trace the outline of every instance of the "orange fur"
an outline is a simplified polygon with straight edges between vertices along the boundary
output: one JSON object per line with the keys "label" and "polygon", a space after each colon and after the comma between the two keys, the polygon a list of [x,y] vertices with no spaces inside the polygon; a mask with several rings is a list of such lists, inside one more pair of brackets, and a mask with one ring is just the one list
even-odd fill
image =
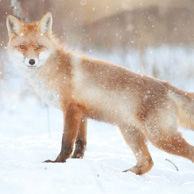
{"label": "orange fur", "polygon": [[[56,160],[46,162],[64,162],[71,156],[74,144],[76,145],[72,157],[81,158],[83,157],[86,145],[86,132],[87,118],[103,121],[119,126],[121,132],[125,140],[135,154],[137,160],[137,164],[129,170],[137,174],[143,174],[149,171],[154,165],[146,144],[146,139],[150,140],[157,147],[169,153],[184,157],[194,162],[194,147],[188,144],[177,131],[178,123],[187,127],[194,129],[194,94],[189,93],[179,90],[167,83],[149,76],[138,74],[127,69],[104,61],[92,59],[72,52],[66,51],[58,42],[52,34],[52,16],[49,12],[40,21],[27,24],[19,22],[14,16],[8,16],[7,21],[8,32],[10,39],[8,46],[10,57],[13,62],[21,71],[28,81],[34,88],[38,95],[47,103],[55,106],[61,109],[64,114],[64,128],[61,151]],[[29,60],[35,60],[32,65]]]}

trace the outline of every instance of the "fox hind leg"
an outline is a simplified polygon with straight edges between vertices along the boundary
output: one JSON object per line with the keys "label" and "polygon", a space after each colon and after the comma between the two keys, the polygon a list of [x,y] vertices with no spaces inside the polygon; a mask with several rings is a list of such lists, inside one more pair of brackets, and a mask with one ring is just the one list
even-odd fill
{"label": "fox hind leg", "polygon": [[180,156],[188,159],[194,162],[194,146],[190,145],[181,135],[182,134],[177,131],[174,131],[170,133],[166,133],[166,129],[165,132],[161,131],[157,133],[154,132],[150,134],[152,135],[147,136],[146,134],[147,138],[151,141],[151,143],[160,149],[166,151],[166,152],[171,154]]}
{"label": "fox hind leg", "polygon": [[149,152],[146,144],[146,140],[144,136],[140,131],[140,130],[134,127],[130,126],[131,127],[124,127],[120,128],[120,130],[126,142],[132,150],[137,160],[137,164],[133,167],[122,172],[132,171],[130,172],[132,172],[138,175],[141,175],[149,171],[153,166],[153,162],[151,156]]}
{"label": "fox hind leg", "polygon": [[177,131],[178,127],[177,118],[176,106],[175,108],[172,103],[167,105],[172,108],[168,109],[170,108],[158,109],[158,110],[152,117],[148,118],[146,122],[145,133],[146,138],[150,140],[152,144],[168,153],[179,156],[184,157],[194,162],[194,146],[190,145],[182,136],[180,132]]}

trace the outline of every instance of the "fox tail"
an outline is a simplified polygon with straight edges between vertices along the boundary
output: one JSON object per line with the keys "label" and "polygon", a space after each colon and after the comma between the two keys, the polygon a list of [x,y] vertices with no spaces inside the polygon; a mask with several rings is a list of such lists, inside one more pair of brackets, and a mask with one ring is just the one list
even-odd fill
{"label": "fox tail", "polygon": [[170,86],[170,90],[169,90],[171,98],[174,100],[177,108],[178,121],[179,125],[186,128],[193,129],[194,131],[194,93],[184,92],[186,91],[180,90],[172,86]]}

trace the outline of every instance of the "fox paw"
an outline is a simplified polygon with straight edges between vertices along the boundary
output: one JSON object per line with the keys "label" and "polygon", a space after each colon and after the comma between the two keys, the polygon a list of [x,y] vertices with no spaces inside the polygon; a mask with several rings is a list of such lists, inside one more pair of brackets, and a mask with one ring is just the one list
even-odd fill
{"label": "fox paw", "polygon": [[46,160],[42,163],[54,163],[56,161],[50,160]]}
{"label": "fox paw", "polygon": [[61,161],[56,159],[57,160],[47,160],[42,163],[65,163],[67,161],[65,160]]}
{"label": "fox paw", "polygon": [[71,158],[83,159],[82,158],[84,157],[84,153],[80,152],[78,153],[74,153]]}
{"label": "fox paw", "polygon": [[127,169],[121,172],[130,172],[128,171],[135,173],[137,175],[142,175],[143,173],[142,172],[142,168],[137,166],[135,166],[129,169]]}
{"label": "fox paw", "polygon": [[150,171],[154,164],[152,160],[148,162],[146,162],[142,165],[136,165],[133,167],[129,169],[123,171],[123,172],[127,172],[130,171],[136,174],[137,175],[141,175],[149,171]]}

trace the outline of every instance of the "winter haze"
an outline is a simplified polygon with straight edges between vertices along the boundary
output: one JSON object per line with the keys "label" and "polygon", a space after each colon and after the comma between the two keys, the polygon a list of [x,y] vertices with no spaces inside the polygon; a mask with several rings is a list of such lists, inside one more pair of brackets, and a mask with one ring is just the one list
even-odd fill
{"label": "winter haze", "polygon": [[[175,86],[186,91],[194,92],[194,4],[192,0],[179,1],[175,0],[158,1],[150,0],[122,1],[114,0],[65,0],[41,1],[37,0],[29,1],[22,0],[12,1],[0,0],[0,25],[1,29],[0,44],[0,119],[0,189],[2,194],[24,194],[28,193],[47,194],[63,193],[72,194],[102,194],[115,194],[120,193],[125,194],[132,193],[137,194],[141,193],[192,194],[194,190],[194,164],[188,160],[167,153],[158,149],[148,142],[148,147],[154,162],[154,166],[151,171],[141,177],[129,172],[125,173],[121,171],[131,168],[136,162],[135,157],[124,141],[117,127],[92,120],[88,122],[87,148],[84,159],[68,159],[66,163],[47,164],[42,161],[49,159],[55,159],[61,148],[61,139],[63,128],[62,112],[41,102],[8,59],[6,52],[6,48],[8,40],[5,22],[7,15],[15,13],[19,8],[14,6],[13,2],[18,2],[25,18],[31,20],[38,20],[48,11],[52,11],[54,18],[53,31],[59,39],[68,49],[72,49],[98,59],[102,59],[128,68],[134,71],[147,74],[169,82]],[[185,138],[190,144],[194,145],[194,131],[179,128]]]}

